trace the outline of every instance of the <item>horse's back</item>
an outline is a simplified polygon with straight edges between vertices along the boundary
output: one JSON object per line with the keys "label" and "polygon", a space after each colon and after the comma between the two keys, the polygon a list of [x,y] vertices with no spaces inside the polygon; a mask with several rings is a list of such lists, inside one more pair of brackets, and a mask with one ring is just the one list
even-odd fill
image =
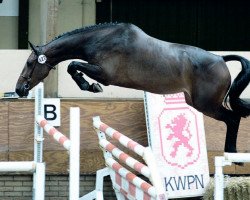
{"label": "horse's back", "polygon": [[197,84],[199,89],[204,84],[208,84],[209,86],[215,81],[222,79],[228,79],[229,72],[222,57],[216,55],[199,48],[191,46],[178,44],[162,41],[148,35],[135,25],[131,24],[121,23],[114,27],[112,34],[112,36],[103,43],[103,48],[98,48],[98,54],[100,57],[99,62],[105,72],[109,78],[109,83],[115,85],[134,88],[164,94],[185,91],[191,94],[193,89],[192,87]]}

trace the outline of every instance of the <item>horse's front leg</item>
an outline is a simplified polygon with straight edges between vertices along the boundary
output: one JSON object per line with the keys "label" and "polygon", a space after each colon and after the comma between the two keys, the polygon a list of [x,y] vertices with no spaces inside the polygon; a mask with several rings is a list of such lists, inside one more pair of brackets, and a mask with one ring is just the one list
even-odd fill
{"label": "horse's front leg", "polygon": [[[88,81],[83,78],[84,73],[88,75],[92,75],[92,77],[94,73],[98,73],[98,66],[89,64],[87,63],[83,63],[74,61],[70,63],[68,67],[68,72],[79,87],[82,90],[88,91],[96,93],[98,92],[102,92],[103,90],[99,84],[98,83],[94,83],[90,85]],[[82,72],[77,72],[80,71]]]}

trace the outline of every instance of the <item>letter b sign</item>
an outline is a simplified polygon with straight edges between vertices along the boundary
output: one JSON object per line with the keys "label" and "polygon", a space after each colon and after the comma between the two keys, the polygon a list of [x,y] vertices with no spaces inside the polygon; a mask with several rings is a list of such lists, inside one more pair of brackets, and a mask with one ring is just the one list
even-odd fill
{"label": "letter b sign", "polygon": [[45,119],[50,121],[51,120],[55,120],[57,118],[56,107],[55,105],[51,104],[47,104],[45,105],[44,106],[44,113]]}
{"label": "letter b sign", "polygon": [[51,125],[56,126],[60,126],[61,124],[61,122],[60,117],[61,119],[60,112],[60,99],[56,98],[45,98],[44,101],[44,117]]}

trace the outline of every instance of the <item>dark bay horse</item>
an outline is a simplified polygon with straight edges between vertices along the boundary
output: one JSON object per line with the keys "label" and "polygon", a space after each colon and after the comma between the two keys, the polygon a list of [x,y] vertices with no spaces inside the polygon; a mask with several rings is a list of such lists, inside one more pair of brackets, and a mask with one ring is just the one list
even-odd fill
{"label": "dark bay horse", "polygon": [[[35,46],[30,43],[31,47],[33,51],[29,57],[19,78],[16,85],[16,91],[19,96],[27,96],[29,90],[45,78],[53,67],[60,62],[69,59],[81,59],[89,63],[73,61],[68,67],[68,71],[81,89],[93,92],[99,92],[103,90],[98,83],[89,84],[83,77],[83,73],[100,83],[104,85],[113,85],[147,91],[154,93],[163,94],[184,92],[187,103],[206,115],[226,123],[227,127],[225,146],[225,152],[236,152],[236,143],[238,130],[241,117],[247,117],[250,113],[250,105],[238,97],[250,82],[250,62],[246,59],[238,55],[218,56],[196,47],[166,42],[151,37],[134,25],[124,23],[106,24],[96,25],[75,30],[59,36],[44,46]],[[231,77],[225,62],[235,60],[240,62],[242,66],[242,70],[231,85]]]}

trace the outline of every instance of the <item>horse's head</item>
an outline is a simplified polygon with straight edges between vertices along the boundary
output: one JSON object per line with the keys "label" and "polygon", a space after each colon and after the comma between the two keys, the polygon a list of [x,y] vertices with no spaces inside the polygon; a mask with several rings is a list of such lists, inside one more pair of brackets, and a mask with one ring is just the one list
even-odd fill
{"label": "horse's head", "polygon": [[48,76],[50,70],[54,67],[49,64],[47,58],[42,51],[42,47],[37,47],[32,44],[29,42],[30,45],[32,49],[33,50],[26,63],[16,84],[16,92],[20,97],[29,95],[28,94],[30,89],[31,89]]}

